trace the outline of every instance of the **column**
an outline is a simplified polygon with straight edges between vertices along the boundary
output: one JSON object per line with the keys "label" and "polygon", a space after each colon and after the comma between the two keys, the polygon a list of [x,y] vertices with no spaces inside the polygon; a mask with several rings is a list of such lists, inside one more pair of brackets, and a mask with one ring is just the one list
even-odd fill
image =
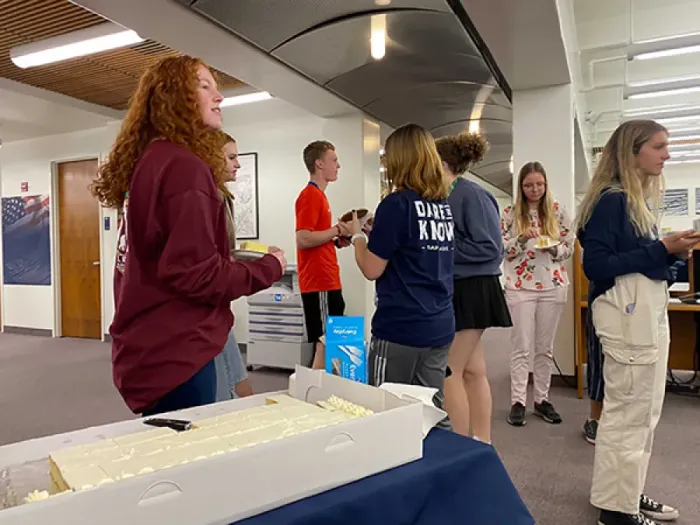
{"label": "column", "polygon": [[[574,93],[571,83],[549,87],[513,92],[513,183],[514,195],[518,195],[517,180],[520,167],[531,161],[540,161],[547,171],[549,188],[553,195],[569,212],[573,218],[576,208],[575,196],[574,115]],[[575,375],[575,358],[574,297],[572,281],[569,293],[567,306],[562,316],[555,341],[554,356],[563,374],[569,376]],[[565,264],[573,282],[571,259]]]}

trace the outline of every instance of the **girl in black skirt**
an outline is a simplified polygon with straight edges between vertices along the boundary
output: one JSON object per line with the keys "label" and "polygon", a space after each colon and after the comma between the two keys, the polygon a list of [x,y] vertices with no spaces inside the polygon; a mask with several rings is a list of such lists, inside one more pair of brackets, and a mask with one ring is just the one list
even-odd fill
{"label": "girl in black skirt", "polygon": [[453,374],[445,380],[445,406],[456,432],[490,443],[492,402],[481,339],[484,330],[491,327],[511,327],[512,323],[500,281],[503,247],[498,206],[494,196],[479,185],[460,176],[472,165],[482,159],[488,148],[486,140],[478,134],[464,134],[453,137],[442,137],[435,142],[442,160],[443,170],[450,185],[448,201],[453,212],[455,241],[454,260],[455,275],[453,302],[456,320],[456,335],[449,354],[448,365]]}

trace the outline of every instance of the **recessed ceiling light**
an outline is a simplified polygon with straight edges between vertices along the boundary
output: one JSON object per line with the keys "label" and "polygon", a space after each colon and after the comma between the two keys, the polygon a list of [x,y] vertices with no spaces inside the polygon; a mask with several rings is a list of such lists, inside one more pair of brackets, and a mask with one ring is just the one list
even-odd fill
{"label": "recessed ceiling light", "polygon": [[392,0],[375,0],[375,4],[378,6],[382,6],[381,7],[390,5]]}
{"label": "recessed ceiling light", "polygon": [[385,56],[386,50],[386,14],[380,14],[378,15],[371,15],[371,21],[370,48],[371,56],[376,60],[380,60]]}

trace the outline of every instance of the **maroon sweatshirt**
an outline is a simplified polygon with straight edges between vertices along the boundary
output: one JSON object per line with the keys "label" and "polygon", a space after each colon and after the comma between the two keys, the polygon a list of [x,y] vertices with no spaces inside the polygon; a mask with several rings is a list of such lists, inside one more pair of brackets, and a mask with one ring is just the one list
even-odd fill
{"label": "maroon sweatshirt", "polygon": [[169,141],[159,140],[149,145],[134,169],[124,223],[121,228],[114,280],[115,314],[110,330],[113,340],[112,357],[114,383],[133,413],[141,413],[191,377],[222,351],[233,323],[230,301],[267,288],[282,277],[281,265],[273,255],[267,255],[254,262],[233,261],[230,256],[224,208],[209,166],[190,151]]}

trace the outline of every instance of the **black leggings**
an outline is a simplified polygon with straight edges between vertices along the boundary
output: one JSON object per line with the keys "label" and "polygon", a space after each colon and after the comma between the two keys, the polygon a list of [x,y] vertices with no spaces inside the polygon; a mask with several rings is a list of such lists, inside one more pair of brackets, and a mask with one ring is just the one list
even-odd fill
{"label": "black leggings", "polygon": [[213,359],[188,380],[164,396],[152,407],[144,411],[142,416],[145,417],[178,410],[211,404],[216,401],[216,371]]}

